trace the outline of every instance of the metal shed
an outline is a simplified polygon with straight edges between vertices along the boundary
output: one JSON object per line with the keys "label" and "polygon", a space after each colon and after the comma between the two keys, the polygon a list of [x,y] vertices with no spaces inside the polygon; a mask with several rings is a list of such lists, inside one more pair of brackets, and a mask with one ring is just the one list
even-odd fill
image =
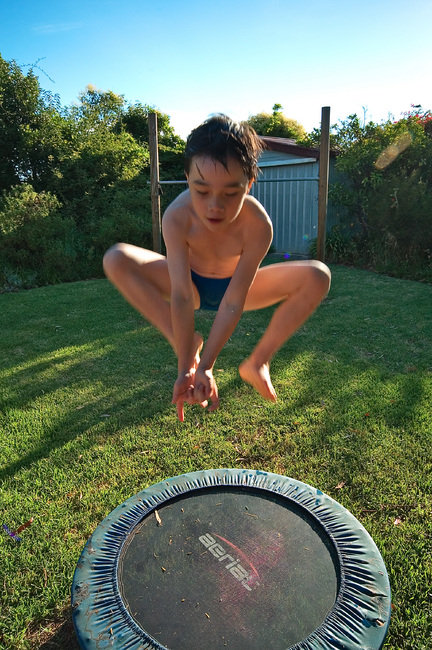
{"label": "metal shed", "polygon": [[[319,149],[298,146],[295,141],[290,139],[262,136],[265,147],[260,157],[259,164],[262,173],[252,187],[251,194],[261,202],[267,211],[272,221],[274,230],[273,245],[276,251],[287,253],[291,256],[308,257],[310,240],[316,238],[318,233],[318,201]],[[334,225],[334,217],[331,204],[328,206],[327,231]],[[329,175],[330,183],[334,175],[334,156],[330,155]]]}

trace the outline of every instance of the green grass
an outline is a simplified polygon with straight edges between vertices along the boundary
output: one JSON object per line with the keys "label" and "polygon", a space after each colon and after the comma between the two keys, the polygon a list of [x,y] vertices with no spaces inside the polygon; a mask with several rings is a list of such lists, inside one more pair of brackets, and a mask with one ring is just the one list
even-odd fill
{"label": "green grass", "polygon": [[[266,402],[239,378],[237,368],[264,330],[272,310],[244,315],[215,365],[222,407],[212,415],[197,406],[187,408],[185,423],[179,423],[170,399],[177,366],[169,345],[134,312],[104,279],[0,295],[0,520],[13,529],[34,516],[34,524],[23,532],[19,546],[0,530],[0,647],[7,649],[36,648],[74,648],[68,606],[73,573],[84,543],[101,520],[119,504],[143,488],[162,479],[195,470],[222,467],[250,467],[280,473],[314,485],[347,507],[372,535],[383,556],[391,580],[393,608],[386,648],[428,649],[432,647],[432,286],[335,266],[331,291],[326,301],[272,361],[272,375],[279,399],[275,405]],[[209,313],[197,315],[198,329],[207,334],[213,319]]]}

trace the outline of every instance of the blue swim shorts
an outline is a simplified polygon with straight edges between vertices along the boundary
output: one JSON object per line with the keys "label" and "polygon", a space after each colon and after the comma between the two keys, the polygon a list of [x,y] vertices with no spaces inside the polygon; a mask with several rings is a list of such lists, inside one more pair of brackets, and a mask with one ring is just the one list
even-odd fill
{"label": "blue swim shorts", "polygon": [[217,311],[219,307],[220,303],[231,280],[231,277],[225,278],[210,278],[202,276],[191,270],[192,279],[198,291],[200,298],[200,309],[206,310]]}

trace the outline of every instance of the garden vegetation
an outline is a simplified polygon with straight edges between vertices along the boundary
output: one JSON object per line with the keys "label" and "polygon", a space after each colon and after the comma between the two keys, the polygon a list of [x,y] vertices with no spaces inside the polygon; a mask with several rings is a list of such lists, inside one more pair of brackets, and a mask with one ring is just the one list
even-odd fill
{"label": "garden vegetation", "polygon": [[[147,248],[152,246],[151,204],[149,178],[148,114],[156,109],[148,105],[127,102],[123,96],[89,86],[79,95],[78,103],[63,108],[58,96],[42,89],[33,68],[24,73],[15,61],[7,61],[0,58],[0,292],[103,276],[101,261],[105,249],[121,239]],[[432,280],[432,113],[414,105],[401,119],[377,125],[372,122],[362,125],[356,114],[332,128],[331,145],[337,153],[338,181],[330,186],[330,199],[339,210],[340,222],[327,237],[326,256],[327,261],[365,267],[399,277],[428,281]],[[275,104],[271,113],[252,114],[247,120],[260,134],[292,138],[310,146],[319,146],[319,129],[307,135],[302,125],[284,116],[281,104]],[[183,179],[183,161],[184,141],[176,135],[167,115],[157,111],[161,179]],[[162,206],[166,206],[179,190],[178,186],[164,190]],[[312,243],[311,255],[316,254]]]}
{"label": "garden vegetation", "polygon": [[[102,276],[102,254],[113,243],[119,240],[131,241],[140,246],[151,246],[151,207],[149,181],[148,115],[155,109],[139,103],[130,104],[122,97],[110,91],[102,92],[90,86],[79,95],[79,104],[63,108],[58,97],[42,90],[32,70],[25,74],[15,62],[7,62],[0,57],[0,146],[2,153],[0,161],[0,285],[5,291]],[[174,132],[167,115],[157,111],[160,149],[161,178],[179,177],[182,173],[184,143]]]}
{"label": "garden vegetation", "polygon": [[[330,145],[337,155],[336,169],[339,174],[338,181],[329,186],[329,198],[339,210],[340,222],[326,238],[326,261],[365,267],[389,275],[428,282],[432,282],[432,112],[423,110],[420,106],[413,106],[398,120],[388,119],[385,123],[378,125],[372,122],[362,125],[357,115],[352,115],[338,126],[334,126]],[[320,132],[316,130],[302,142],[311,145],[319,145]],[[312,256],[316,252],[312,246]]]}

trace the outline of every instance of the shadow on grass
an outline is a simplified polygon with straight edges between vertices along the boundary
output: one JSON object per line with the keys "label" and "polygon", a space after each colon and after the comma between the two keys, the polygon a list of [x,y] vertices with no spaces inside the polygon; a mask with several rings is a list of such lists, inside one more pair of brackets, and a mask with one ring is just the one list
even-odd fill
{"label": "shadow on grass", "polygon": [[[53,287],[20,295],[18,303],[11,301],[10,310],[19,321],[20,311],[28,315],[8,346],[0,343],[0,356],[4,346],[5,354],[0,369],[6,379],[0,401],[0,421],[13,443],[5,445],[0,471],[0,481],[9,478],[41,460],[49,458],[52,453],[82,435],[88,445],[92,433],[100,433],[102,421],[107,435],[111,435],[115,422],[122,428],[151,421],[154,417],[176,412],[171,400],[173,387],[177,374],[176,359],[170,346],[156,330],[145,322],[103,281]],[[200,328],[206,336],[214,318],[203,315],[200,320]],[[95,300],[104,304],[103,314],[98,306],[92,315]],[[45,295],[44,309],[40,307],[37,296]],[[8,462],[8,454],[20,457]],[[58,310],[53,318],[51,312],[55,306]],[[55,298],[59,296],[64,302],[59,304]],[[106,313],[111,304],[113,313]],[[87,327],[82,328],[83,319]]]}
{"label": "shadow on grass", "polygon": [[[4,403],[6,409],[34,409],[34,430],[22,446],[26,450],[19,459],[4,465],[0,472],[0,479],[5,479],[49,456],[52,452],[77,438],[96,431],[112,435],[115,422],[122,428],[148,421],[157,416],[164,417],[175,409],[170,403],[172,387],[176,377],[175,358],[169,346],[156,331],[140,322],[139,330],[128,324],[113,334],[97,338],[94,333],[82,332],[73,346],[57,349],[53,340],[51,347],[10,373]],[[340,362],[333,356],[350,343],[350,331],[330,347],[326,341],[314,351],[309,336],[302,331],[276,356],[273,374],[275,385],[280,384],[292,365],[306,353],[312,352],[311,363],[303,361],[298,379],[303,388],[302,394],[293,398],[289,392],[281,391],[281,402],[284,398],[287,406],[282,409],[288,424],[302,410],[315,409],[317,444],[337,427],[346,425],[347,409],[381,418],[390,426],[399,426],[402,418],[407,424],[414,416],[418,404],[424,397],[421,373],[391,374],[384,361],[356,359],[354,352]],[[273,313],[271,308],[257,314],[245,314],[232,338],[217,361],[235,368],[254,346]],[[241,381],[238,377],[229,382],[221,382],[222,411],[225,400],[236,399],[239,390],[244,394]],[[63,398],[66,408],[61,417],[50,417],[49,403]],[[198,326],[206,336],[213,319],[212,315],[200,313],[197,317]],[[262,399],[248,386],[248,398],[252,395],[253,403]],[[318,317],[325,327],[326,309],[321,309]],[[394,396],[384,401],[386,391]],[[325,401],[326,409],[319,407]],[[268,414],[267,423],[273,423]]]}
{"label": "shadow on grass", "polygon": [[47,622],[37,630],[32,633],[28,639],[33,648],[40,650],[80,650],[80,645],[77,638],[72,618],[72,611],[70,607],[62,612],[57,619]]}
{"label": "shadow on grass", "polygon": [[[42,459],[48,458],[55,450],[69,443],[79,436],[84,436],[93,430],[99,431],[103,422],[109,436],[112,421],[120,421],[123,428],[168,412],[172,408],[170,403],[172,386],[175,379],[175,359],[168,365],[160,364],[160,356],[166,357],[167,345],[160,339],[153,342],[151,352],[147,349],[146,358],[141,364],[143,369],[141,378],[137,369],[137,359],[131,359],[131,345],[123,340],[124,348],[119,337],[96,342],[96,346],[77,354],[79,361],[67,354],[60,354],[45,361],[34,360],[26,369],[19,369],[8,376],[12,386],[4,403],[4,421],[11,431],[18,431],[17,442],[25,450],[16,461],[4,462],[0,474],[2,480],[12,476]],[[20,412],[30,409],[34,414],[30,424],[26,421],[27,432],[20,418]],[[57,406],[63,402],[65,406],[64,410]],[[115,340],[118,346],[110,345]]]}

